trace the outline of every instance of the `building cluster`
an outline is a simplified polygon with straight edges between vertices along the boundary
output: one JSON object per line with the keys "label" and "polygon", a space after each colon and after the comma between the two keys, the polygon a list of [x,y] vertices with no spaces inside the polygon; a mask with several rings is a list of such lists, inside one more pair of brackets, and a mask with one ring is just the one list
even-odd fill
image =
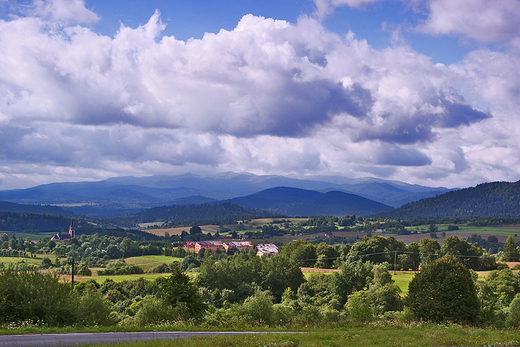
{"label": "building cluster", "polygon": [[[234,249],[240,251],[248,249],[253,251],[255,248],[251,242],[247,241],[233,242],[211,241],[200,241],[196,242],[192,241],[186,241],[183,247],[187,252],[195,253],[198,254],[202,249],[209,250],[214,254],[219,250],[228,254],[230,249]],[[273,244],[262,244],[256,246],[257,254],[259,256],[266,256],[273,255],[278,253],[278,248]]]}
{"label": "building cluster", "polygon": [[71,239],[76,237],[74,224],[73,221],[72,219],[70,224],[69,229],[67,234],[61,234],[61,231],[58,231],[58,233],[52,236],[51,240],[55,242],[66,242],[70,240]]}
{"label": "building cluster", "polygon": [[277,254],[278,254],[278,248],[276,245],[272,244],[258,244],[256,247],[257,252],[257,256],[261,257],[266,256],[271,256]]}

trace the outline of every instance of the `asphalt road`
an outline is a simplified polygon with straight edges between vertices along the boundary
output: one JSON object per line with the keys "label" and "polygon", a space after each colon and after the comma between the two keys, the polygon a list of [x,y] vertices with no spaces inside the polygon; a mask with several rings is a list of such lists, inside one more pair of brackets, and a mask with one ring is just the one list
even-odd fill
{"label": "asphalt road", "polygon": [[264,334],[267,332],[111,332],[109,333],[82,333],[60,334],[41,334],[19,335],[8,335],[0,336],[0,347],[28,347],[81,346],[85,344],[115,343],[124,342],[163,340],[186,338],[200,336],[235,335]]}

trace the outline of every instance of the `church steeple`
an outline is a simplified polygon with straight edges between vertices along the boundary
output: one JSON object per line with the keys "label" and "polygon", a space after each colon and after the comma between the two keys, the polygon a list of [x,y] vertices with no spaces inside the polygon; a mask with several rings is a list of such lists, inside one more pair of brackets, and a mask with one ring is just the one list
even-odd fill
{"label": "church steeple", "polygon": [[69,227],[69,231],[68,233],[70,236],[70,238],[75,238],[75,230],[72,218],[71,221],[71,223]]}

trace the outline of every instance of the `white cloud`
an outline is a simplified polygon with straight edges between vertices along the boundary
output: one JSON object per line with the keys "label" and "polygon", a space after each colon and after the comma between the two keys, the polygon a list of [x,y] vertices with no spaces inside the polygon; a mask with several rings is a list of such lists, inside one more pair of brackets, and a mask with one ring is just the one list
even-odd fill
{"label": "white cloud", "polygon": [[488,42],[499,42],[512,40],[520,35],[520,1],[516,0],[428,0],[427,3],[430,12],[426,21],[420,28],[422,31],[436,35],[449,34],[461,34],[465,36],[479,41]]}
{"label": "white cloud", "polygon": [[135,28],[122,26],[114,38],[99,35],[82,26],[56,25],[41,18],[30,17],[0,22],[0,159],[7,164],[0,168],[4,186],[12,186],[28,179],[28,171],[43,181],[48,177],[77,179],[204,170],[215,171],[223,170],[286,174],[341,174],[354,177],[373,175],[419,183],[453,186],[495,176],[490,170],[504,160],[510,167],[501,171],[501,179],[509,179],[519,174],[515,157],[519,157],[518,134],[507,131],[507,122],[517,121],[520,79],[518,54],[480,50],[470,54],[460,64],[449,66],[441,65],[403,45],[377,50],[350,34],[343,38],[329,32],[314,19],[303,17],[296,24],[248,15],[243,17],[234,30],[207,34],[200,40],[181,41],[161,34],[164,27],[157,11],[146,25]]}
{"label": "white cloud", "polygon": [[341,6],[348,6],[354,8],[358,8],[374,3],[384,0],[314,0],[316,8],[316,13],[318,18],[322,18],[334,11],[334,8]]}
{"label": "white cloud", "polygon": [[[425,21],[417,27],[418,31],[434,35],[461,35],[466,38],[489,43],[515,42],[520,36],[520,1],[516,0],[401,0],[401,2],[413,9],[415,14],[427,15]],[[368,7],[372,4],[386,0],[314,0],[316,8],[316,16],[321,19],[333,12],[336,7],[345,6],[356,8]]]}
{"label": "white cloud", "polygon": [[34,0],[33,8],[30,11],[31,14],[36,16],[41,17],[55,21],[69,23],[67,22],[86,23],[94,23],[99,20],[99,16],[90,10],[88,10],[85,6],[84,0]]}

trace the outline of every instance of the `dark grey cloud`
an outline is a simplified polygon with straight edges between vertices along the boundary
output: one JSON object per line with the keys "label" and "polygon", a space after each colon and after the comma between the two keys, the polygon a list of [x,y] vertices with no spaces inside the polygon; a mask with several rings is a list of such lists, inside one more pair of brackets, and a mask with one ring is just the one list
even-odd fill
{"label": "dark grey cloud", "polygon": [[425,124],[419,119],[410,118],[412,119],[402,119],[393,122],[389,122],[382,126],[368,126],[361,130],[355,139],[357,142],[378,140],[392,144],[405,144],[405,145],[422,142],[431,142],[436,136],[432,129],[430,124]]}
{"label": "dark grey cloud", "polygon": [[388,147],[383,147],[381,151],[377,154],[376,160],[374,164],[381,165],[406,166],[423,166],[432,164],[432,160],[426,155],[420,151],[416,149],[411,148],[405,148],[394,146]]}
{"label": "dark grey cloud", "polygon": [[17,162],[44,163],[50,163],[59,164],[70,163],[73,159],[76,146],[70,144],[68,135],[57,132],[49,133],[43,135],[37,127],[28,128],[26,127],[4,126],[0,128],[0,156],[5,160]]}
{"label": "dark grey cloud", "polygon": [[307,82],[295,82],[285,88],[283,94],[274,96],[270,108],[265,111],[271,114],[265,116],[271,119],[269,125],[262,129],[254,129],[247,133],[239,132],[232,134],[236,136],[252,136],[262,134],[293,137],[306,136],[310,134],[316,126],[329,122],[332,117],[338,114],[347,113],[360,118],[365,117],[370,110],[374,101],[369,90],[364,89],[361,85],[355,84],[349,89],[344,88],[341,84],[336,84],[326,80]]}
{"label": "dark grey cloud", "polygon": [[445,112],[435,118],[435,115],[431,115],[435,120],[433,124],[442,128],[457,128],[461,126],[468,126],[472,124],[493,117],[489,112],[482,112],[473,108],[471,105],[453,102],[446,100],[440,100],[445,111]]}
{"label": "dark grey cloud", "polygon": [[372,126],[368,125],[360,131],[354,138],[358,141],[365,141],[378,140],[393,144],[405,144],[422,143],[436,141],[437,135],[433,128],[441,128],[445,129],[466,126],[483,121],[492,117],[490,113],[482,112],[467,104],[450,101],[446,99],[441,99],[429,104],[433,107],[438,107],[442,108],[442,112],[434,113],[423,113],[419,112],[412,115],[390,113],[381,117],[386,120],[382,125]]}

